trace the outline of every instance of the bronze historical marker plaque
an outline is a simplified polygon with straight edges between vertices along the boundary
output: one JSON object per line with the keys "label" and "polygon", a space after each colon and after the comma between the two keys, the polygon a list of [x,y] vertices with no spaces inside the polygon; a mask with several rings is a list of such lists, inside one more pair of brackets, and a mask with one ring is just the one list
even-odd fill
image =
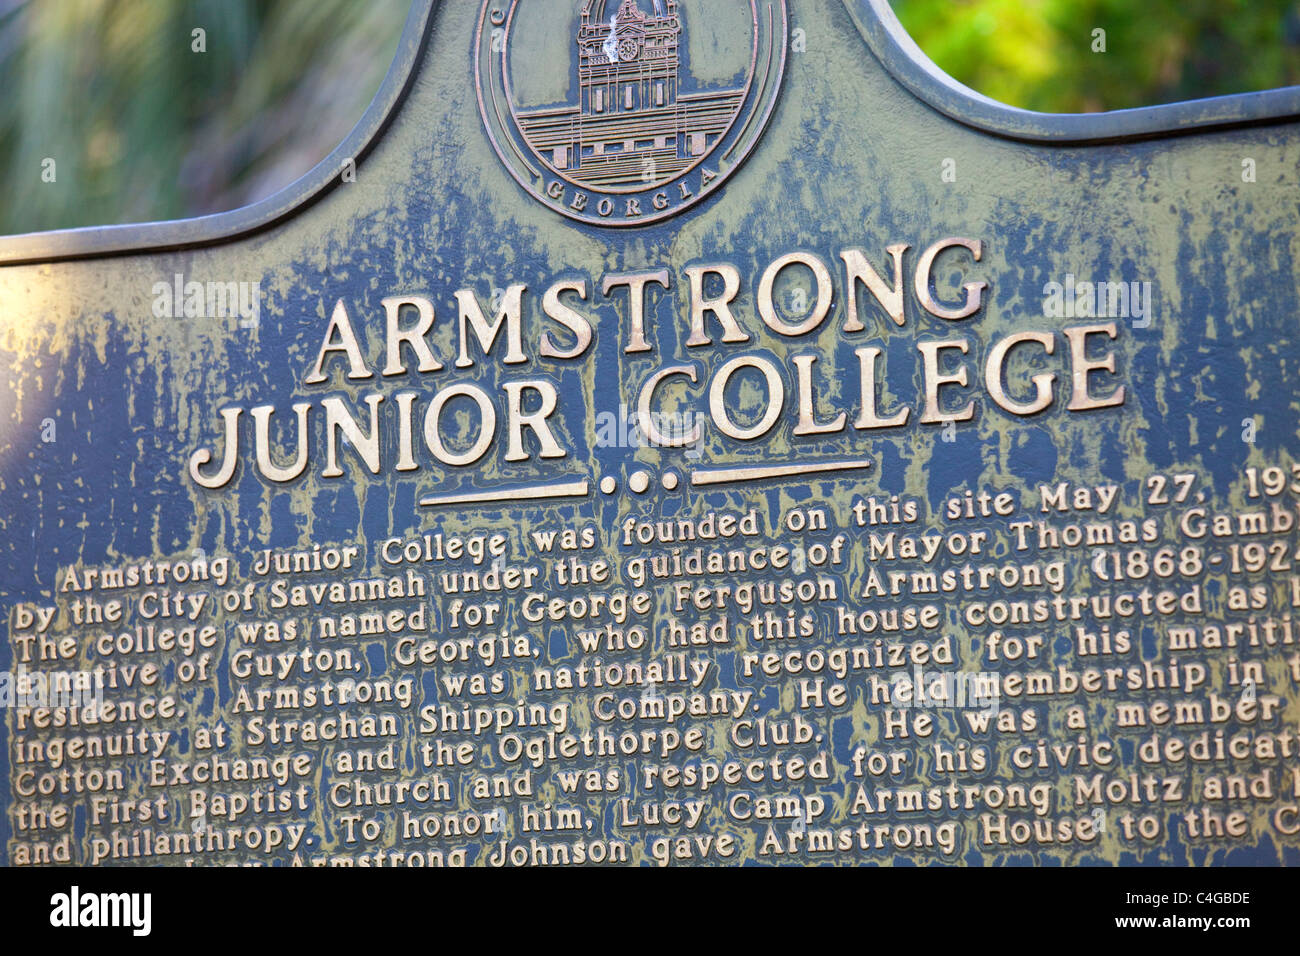
{"label": "bronze historical marker plaque", "polygon": [[1101,116],[1055,117],[1008,110],[954,85],[922,59],[881,0],[495,0],[457,4],[417,1],[390,77],[358,130],[314,173],[272,201],[212,219],[0,239],[0,520],[3,524],[4,863],[413,866],[608,864],[1300,863],[1300,353],[1298,342],[1300,99],[1295,89]]}

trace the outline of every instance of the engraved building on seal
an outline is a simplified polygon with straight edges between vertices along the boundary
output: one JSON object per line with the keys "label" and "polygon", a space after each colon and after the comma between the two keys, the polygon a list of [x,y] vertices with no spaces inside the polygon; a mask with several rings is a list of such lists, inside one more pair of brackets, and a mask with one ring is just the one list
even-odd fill
{"label": "engraved building on seal", "polygon": [[578,104],[516,112],[514,116],[525,139],[558,172],[570,181],[601,190],[617,191],[622,187],[638,190],[673,179],[700,161],[726,134],[740,112],[747,88],[701,91],[682,89],[681,45],[684,24],[676,0],[650,0],[654,9],[648,13],[637,0],[623,0],[615,13],[606,17],[607,0],[583,0],[576,40],[578,71]]}

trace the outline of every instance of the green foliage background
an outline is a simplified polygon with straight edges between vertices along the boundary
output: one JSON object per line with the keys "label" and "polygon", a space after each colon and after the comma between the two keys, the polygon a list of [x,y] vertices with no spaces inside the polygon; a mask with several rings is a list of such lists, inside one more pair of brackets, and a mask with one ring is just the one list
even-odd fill
{"label": "green foliage background", "polygon": [[[1128,108],[1300,84],[1300,4],[1286,0],[890,0],[906,30],[938,66],[963,84],[1010,105],[1044,112],[1088,112]],[[1094,30],[1104,30],[1105,52],[1094,52]]]}
{"label": "green foliage background", "polygon": [[[0,169],[8,186],[0,203],[0,233],[17,233],[74,226],[181,218],[230,209],[267,196],[307,172],[343,139],[375,94],[394,55],[410,0],[0,0]],[[54,158],[56,182],[41,181],[42,161]],[[193,52],[193,29],[204,29],[206,53]]]}
{"label": "green foliage background", "polygon": [[[234,208],[265,197],[303,174],[335,147],[369,104],[390,62],[409,6],[408,0],[0,0],[0,171],[8,187],[0,204],[0,234],[77,226],[181,218]],[[893,0],[902,23],[939,66],[964,84],[1012,105],[1053,113],[1114,109],[1300,83],[1300,5],[1274,0]],[[1106,30],[1106,53],[1093,53],[1093,29]],[[56,182],[41,182],[42,162],[55,159]],[[205,30],[206,53],[193,52],[192,30]]]}

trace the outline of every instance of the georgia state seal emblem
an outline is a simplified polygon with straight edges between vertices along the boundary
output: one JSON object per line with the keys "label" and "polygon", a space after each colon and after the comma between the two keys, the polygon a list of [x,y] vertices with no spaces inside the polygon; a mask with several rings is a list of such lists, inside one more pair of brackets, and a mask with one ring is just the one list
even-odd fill
{"label": "georgia state seal emblem", "polygon": [[475,75],[479,105],[486,130],[501,161],[521,185],[553,210],[582,222],[612,226],[635,226],[664,220],[708,196],[743,163],[760,138],[776,104],[785,70],[788,26],[786,0],[579,0],[571,5],[551,0],[484,0],[476,36]]}

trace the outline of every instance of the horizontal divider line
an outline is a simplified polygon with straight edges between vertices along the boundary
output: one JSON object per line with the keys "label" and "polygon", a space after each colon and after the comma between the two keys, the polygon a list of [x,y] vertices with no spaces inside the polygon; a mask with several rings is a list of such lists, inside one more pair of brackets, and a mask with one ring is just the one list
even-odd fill
{"label": "horizontal divider line", "polygon": [[871,462],[860,460],[827,463],[752,467],[748,468],[702,469],[691,472],[691,484],[695,486],[704,486],[738,482],[755,481],[765,479],[861,470],[871,467]]}
{"label": "horizontal divider line", "polygon": [[423,498],[419,504],[423,507],[436,507],[449,505],[495,503],[499,502],[541,500],[569,497],[586,497],[590,491],[590,484],[586,479],[564,483],[489,491],[468,494]]}

